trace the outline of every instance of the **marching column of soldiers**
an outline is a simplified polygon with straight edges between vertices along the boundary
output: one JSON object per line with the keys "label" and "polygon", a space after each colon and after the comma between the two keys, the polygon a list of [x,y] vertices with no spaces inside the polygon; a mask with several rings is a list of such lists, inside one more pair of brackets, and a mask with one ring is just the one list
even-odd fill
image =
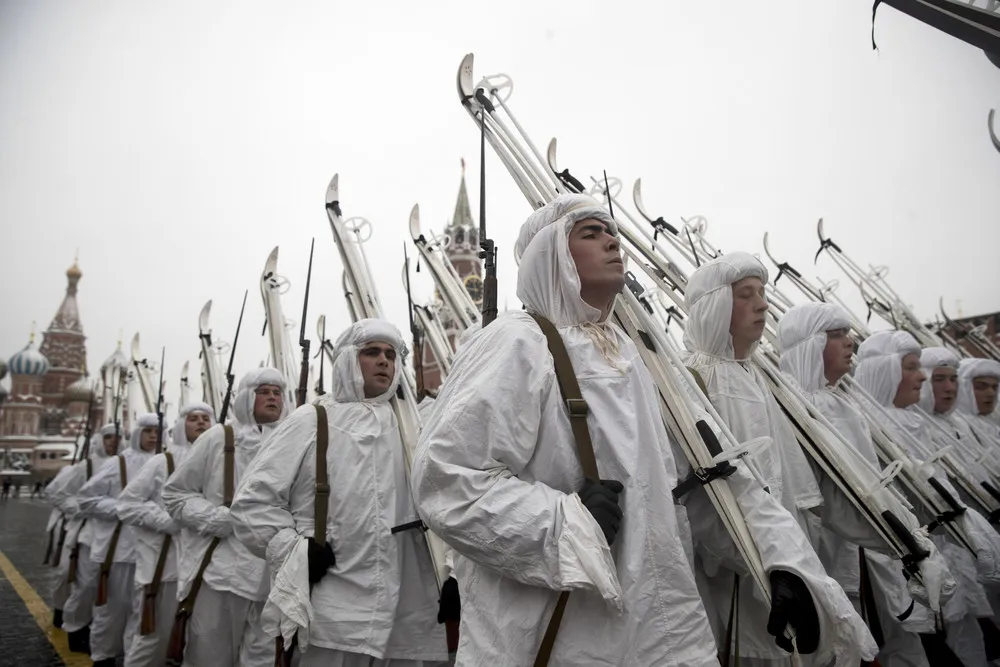
{"label": "marching column of soldiers", "polygon": [[[560,195],[530,215],[517,238],[517,294],[525,310],[505,313],[464,339],[435,401],[421,406],[422,429],[413,462],[407,462],[393,407],[409,351],[400,332],[386,320],[359,319],[333,345],[332,391],[292,411],[281,372],[257,368],[239,381],[225,425],[201,402],[182,406],[161,454],[157,414],[139,415],[126,441],[113,423],[95,433],[87,458],[62,471],[46,490],[63,525],[53,599],[72,651],[89,654],[96,665],[216,667],[506,665],[895,665],[985,667],[1000,597],[1000,541],[990,520],[962,501],[962,539],[939,529],[921,538],[926,557],[919,582],[854,503],[805,455],[754,354],[768,325],[767,270],[754,256],[736,251],[702,264],[686,283],[685,361],[722,423],[738,442],[766,440],[770,445],[731,465],[726,478],[767,575],[769,598],[763,597],[703,485],[684,483],[696,473],[665,426],[661,397],[637,344],[610,318],[626,282],[618,226],[606,208],[586,195]],[[946,448],[958,438],[987,452],[1000,450],[1000,426],[994,418],[1000,363],[983,359],[963,361],[946,348],[923,348],[905,331],[876,332],[855,349],[849,316],[834,304],[814,303],[788,308],[778,324],[781,370],[859,459],[878,469],[875,438]],[[450,577],[439,587],[426,530],[441,538],[449,549]],[[887,415],[884,434],[864,417],[874,411]],[[459,621],[457,641],[450,641],[444,624]],[[940,461],[926,460],[928,478]]]}

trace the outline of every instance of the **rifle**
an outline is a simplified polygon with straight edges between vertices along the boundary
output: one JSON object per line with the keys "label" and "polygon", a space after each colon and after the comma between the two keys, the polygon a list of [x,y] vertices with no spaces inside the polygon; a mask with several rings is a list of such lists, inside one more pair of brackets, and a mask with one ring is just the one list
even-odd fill
{"label": "rifle", "polygon": [[324,381],[324,369],[326,337],[326,320],[325,315],[321,315],[318,324],[318,333],[320,337],[320,348],[317,354],[320,359],[320,366],[318,378],[315,388],[316,395],[321,396],[325,394]]}
{"label": "rifle", "polygon": [[116,446],[120,443],[121,435],[121,416],[119,412],[124,397],[124,393],[127,382],[127,368],[123,366],[119,371],[119,385],[115,396],[113,413],[114,419]]}
{"label": "rifle", "polygon": [[158,422],[156,453],[162,453],[163,449],[164,410],[163,407],[164,392],[163,377],[165,357],[165,347],[161,351],[161,359],[159,383],[159,392],[157,400],[156,407]]}
{"label": "rifle", "polygon": [[407,295],[409,324],[414,347],[414,364],[419,373],[418,383],[418,387],[420,394],[417,399],[423,398],[423,394],[426,392],[424,380],[423,367],[423,359],[422,334],[414,319],[413,312],[415,305],[412,298],[409,269],[409,261],[406,244],[404,241],[404,259],[405,281]]}
{"label": "rifle", "polygon": [[95,400],[96,392],[92,386],[86,415],[86,419],[84,433],[84,438],[82,446],[77,446],[74,451],[74,455],[70,465],[72,465],[89,455],[89,443],[92,436],[92,413]]}
{"label": "rifle", "polygon": [[482,307],[482,327],[486,327],[497,318],[498,310],[496,256],[494,240],[487,238],[486,215],[485,148],[485,115],[488,110],[491,114],[495,108],[486,96],[482,88],[476,90],[476,97],[482,106],[480,111],[481,151],[480,206],[480,230],[479,237],[481,249],[478,256],[484,260],[483,298]]}
{"label": "rifle", "polygon": [[[92,436],[92,410],[94,403],[96,392],[92,389],[90,399],[88,403],[87,416],[83,435],[84,439],[82,447],[78,446],[75,448],[74,455],[71,465],[75,465],[78,460],[78,454],[82,454],[81,459],[86,459],[89,454],[89,443]],[[55,552],[52,556],[52,567],[58,567],[61,562],[61,556],[67,535],[67,519],[64,513],[60,513],[61,519],[61,526]],[[44,562],[48,562],[49,558],[48,551]]]}
{"label": "rifle", "polygon": [[243,317],[248,291],[245,292],[237,327],[232,346],[228,366],[226,371],[227,387],[220,415],[218,421],[219,424],[224,424],[227,416],[231,398],[234,379],[232,371],[235,353]]}
{"label": "rifle", "polygon": [[296,402],[297,406],[303,405],[306,401],[308,383],[310,342],[305,336],[307,312],[311,280],[311,272],[315,239],[313,238],[311,243],[309,260],[307,272],[307,279],[303,304],[303,309],[301,322],[299,343],[302,350],[302,360],[300,372],[299,384],[296,393]]}

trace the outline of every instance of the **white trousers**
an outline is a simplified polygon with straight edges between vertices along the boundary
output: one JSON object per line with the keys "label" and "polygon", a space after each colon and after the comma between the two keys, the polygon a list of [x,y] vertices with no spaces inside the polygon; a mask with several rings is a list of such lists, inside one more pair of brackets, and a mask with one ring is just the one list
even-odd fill
{"label": "white trousers", "polygon": [[987,661],[982,632],[975,616],[968,614],[958,621],[946,622],[945,626],[946,642],[965,667],[987,667]]}
{"label": "white trousers", "polygon": [[879,617],[885,643],[876,657],[881,667],[930,667],[929,663],[923,648],[919,635],[906,631],[900,623],[894,618],[886,618],[885,612]]}
{"label": "white trousers", "polygon": [[145,595],[145,587],[136,584],[131,615],[138,620],[136,631],[126,652],[124,667],[162,667],[166,660],[166,653],[178,605],[176,597],[177,581],[161,582],[155,609],[155,631],[147,635],[140,634],[141,628],[142,611]]}
{"label": "white trousers", "polygon": [[260,615],[264,601],[255,602],[232,593],[216,591],[203,583],[199,591],[191,618],[188,623],[183,667],[273,667],[274,661],[275,641],[264,633],[260,624]]}
{"label": "white trousers", "polygon": [[327,649],[315,646],[310,646],[301,655],[297,649],[296,654],[300,656],[298,662],[298,667],[429,667],[449,664],[446,662],[434,662],[415,660],[387,659],[378,659],[367,655],[332,649]]}
{"label": "white trousers", "polygon": [[[63,606],[63,628],[67,633],[77,631],[91,624],[93,606],[96,596],[96,590],[100,564],[91,560],[89,546],[81,544],[78,556],[78,563],[75,583],[69,586],[69,594]],[[66,560],[68,565],[68,554]]]}
{"label": "white trousers", "polygon": [[131,614],[134,586],[134,563],[113,563],[109,572],[108,585],[108,598],[106,604],[98,606],[95,601],[90,637],[91,649],[91,659],[95,661],[123,656],[128,644],[137,632],[139,619]]}
{"label": "white trousers", "polygon": [[54,610],[64,609],[70,592],[70,586],[65,582],[68,574],[67,568],[61,566],[52,568],[50,575],[50,588]]}

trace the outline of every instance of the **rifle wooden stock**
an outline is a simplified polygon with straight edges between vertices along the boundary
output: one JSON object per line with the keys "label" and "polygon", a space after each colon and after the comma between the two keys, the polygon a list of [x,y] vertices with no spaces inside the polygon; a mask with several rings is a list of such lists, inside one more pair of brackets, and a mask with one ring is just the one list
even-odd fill
{"label": "rifle wooden stock", "polygon": [[294,649],[297,645],[297,634],[293,639],[291,646],[286,651],[283,637],[279,635],[275,640],[275,652],[274,667],[291,667],[291,661]]}
{"label": "rifle wooden stock", "polygon": [[151,584],[144,585],[144,597],[141,615],[140,634],[144,636],[151,634],[155,631],[156,625],[156,617],[155,613],[157,593],[152,588]]}
{"label": "rifle wooden stock", "polygon": [[166,665],[169,667],[182,667],[186,640],[186,632],[188,620],[190,617],[190,612],[185,606],[184,602],[180,602],[175,616],[174,621],[166,652]]}
{"label": "rifle wooden stock", "polygon": [[102,606],[106,604],[108,600],[108,590],[109,568],[107,568],[102,564],[99,578],[95,603],[96,606]]}
{"label": "rifle wooden stock", "polygon": [[48,531],[48,539],[46,548],[42,563],[44,565],[48,565],[51,557],[55,541],[55,534],[56,528],[54,525],[53,528]]}
{"label": "rifle wooden stock", "polygon": [[56,548],[52,563],[53,567],[58,567],[61,562],[61,557],[67,535],[66,518],[63,514],[62,525],[60,531],[60,536]]}
{"label": "rifle wooden stock", "polygon": [[166,559],[172,542],[172,535],[165,535],[152,581],[144,586],[144,593],[140,629],[140,635],[149,635],[156,631],[156,605]]}
{"label": "rifle wooden stock", "polygon": [[79,558],[79,552],[82,544],[79,541],[79,536],[83,529],[86,523],[86,519],[84,519],[77,534],[77,540],[74,544],[70,552],[67,577],[67,584],[72,584],[76,582]]}
{"label": "rifle wooden stock", "polygon": [[122,527],[121,520],[116,525],[104,560],[101,564],[95,606],[102,606],[106,604],[108,600],[108,594],[109,578],[117,545],[120,535]]}

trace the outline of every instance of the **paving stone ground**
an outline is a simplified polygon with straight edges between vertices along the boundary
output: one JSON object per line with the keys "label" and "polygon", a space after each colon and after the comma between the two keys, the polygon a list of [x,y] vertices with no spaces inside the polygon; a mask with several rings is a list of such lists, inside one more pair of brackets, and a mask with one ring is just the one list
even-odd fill
{"label": "paving stone ground", "polygon": [[[45,530],[50,508],[44,501],[29,498],[22,488],[22,497],[0,500],[0,550],[51,610],[51,568],[41,564],[47,542]],[[62,667],[64,663],[9,579],[0,571],[0,667]]]}

